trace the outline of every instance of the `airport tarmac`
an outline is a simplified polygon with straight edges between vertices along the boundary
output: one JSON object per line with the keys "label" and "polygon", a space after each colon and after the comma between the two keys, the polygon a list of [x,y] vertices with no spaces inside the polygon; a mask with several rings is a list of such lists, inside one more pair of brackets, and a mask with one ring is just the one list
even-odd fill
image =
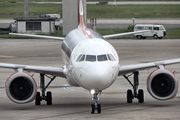
{"label": "airport tarmac", "polygon": [[[151,97],[148,92],[146,88],[146,80],[148,76],[154,69],[142,71],[140,73],[140,84],[139,88],[144,90],[145,97],[145,101],[143,104],[139,104],[135,98],[132,104],[126,104],[126,91],[131,88],[130,84],[121,76],[116,80],[114,84],[107,89],[99,96],[100,100],[99,102],[102,107],[102,114],[91,114],[92,97],[89,92],[81,88],[74,87],[64,88],[49,88],[48,91],[52,91],[53,95],[53,105],[49,106],[43,101],[41,106],[35,106],[34,101],[30,103],[21,105],[11,102],[6,95],[4,88],[7,77],[12,74],[14,70],[0,68],[0,120],[56,120],[60,119],[67,120],[83,120],[85,119],[92,120],[96,119],[101,120],[123,120],[121,119],[129,120],[133,119],[134,120],[180,120],[180,89],[178,92],[177,97],[171,100],[165,101],[159,101]],[[44,66],[52,66],[61,67],[64,65],[62,61],[61,52],[61,43],[63,42],[53,40],[33,39],[0,39],[0,63],[9,63],[22,64]],[[124,40],[120,39],[118,40],[114,39],[112,40],[108,40],[115,48],[118,52],[120,61],[120,65],[124,65],[141,63],[178,58],[180,58],[180,39],[169,39],[155,40],[151,39],[145,40],[128,39]],[[167,69],[175,73],[176,77],[180,80],[180,64],[166,66]],[[62,86],[67,84],[64,78],[56,78],[56,80],[52,82],[51,86]],[[39,86],[39,74],[35,73],[34,77]],[[32,75],[33,73],[29,73]]]}

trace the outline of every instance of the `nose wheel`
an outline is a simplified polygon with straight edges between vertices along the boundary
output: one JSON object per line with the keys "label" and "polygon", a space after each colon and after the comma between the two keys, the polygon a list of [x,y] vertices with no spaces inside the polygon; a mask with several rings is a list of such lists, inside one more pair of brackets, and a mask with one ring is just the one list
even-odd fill
{"label": "nose wheel", "polygon": [[94,114],[96,109],[98,111],[96,112],[100,114],[101,112],[101,105],[99,103],[96,107],[93,103],[91,106],[92,110],[91,113]]}
{"label": "nose wheel", "polygon": [[94,114],[96,110],[99,115],[101,112],[101,104],[98,104],[99,98],[97,97],[99,93],[100,92],[95,92],[93,96],[93,99],[92,99],[94,102],[95,103],[91,105],[92,111],[91,109],[91,114]]}

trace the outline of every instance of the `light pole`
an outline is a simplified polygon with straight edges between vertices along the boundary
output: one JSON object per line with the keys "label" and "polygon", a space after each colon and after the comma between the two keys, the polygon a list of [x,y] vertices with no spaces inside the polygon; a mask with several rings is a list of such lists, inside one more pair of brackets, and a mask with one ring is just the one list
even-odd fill
{"label": "light pole", "polygon": [[114,0],[114,6],[117,6],[116,0]]}
{"label": "light pole", "polygon": [[28,0],[24,0],[24,17],[28,17]]}

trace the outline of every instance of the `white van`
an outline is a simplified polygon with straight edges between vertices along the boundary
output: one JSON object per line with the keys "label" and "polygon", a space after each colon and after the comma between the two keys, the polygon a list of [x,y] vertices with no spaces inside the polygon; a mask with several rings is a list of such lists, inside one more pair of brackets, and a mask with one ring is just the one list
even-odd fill
{"label": "white van", "polygon": [[166,31],[163,25],[159,25],[147,24],[136,24],[134,28],[134,32],[138,31],[147,30],[152,30],[149,32],[147,32],[135,34],[133,35],[139,39],[146,39],[146,37],[153,37],[155,39],[159,39],[157,38],[162,39],[162,37],[166,36]]}

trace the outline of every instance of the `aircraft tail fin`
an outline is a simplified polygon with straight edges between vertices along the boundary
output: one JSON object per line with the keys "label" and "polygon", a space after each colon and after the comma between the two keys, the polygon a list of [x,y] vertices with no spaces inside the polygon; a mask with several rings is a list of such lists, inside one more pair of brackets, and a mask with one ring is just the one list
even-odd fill
{"label": "aircraft tail fin", "polygon": [[83,4],[83,0],[78,0],[78,27],[81,28],[86,28],[84,21],[84,13]]}

